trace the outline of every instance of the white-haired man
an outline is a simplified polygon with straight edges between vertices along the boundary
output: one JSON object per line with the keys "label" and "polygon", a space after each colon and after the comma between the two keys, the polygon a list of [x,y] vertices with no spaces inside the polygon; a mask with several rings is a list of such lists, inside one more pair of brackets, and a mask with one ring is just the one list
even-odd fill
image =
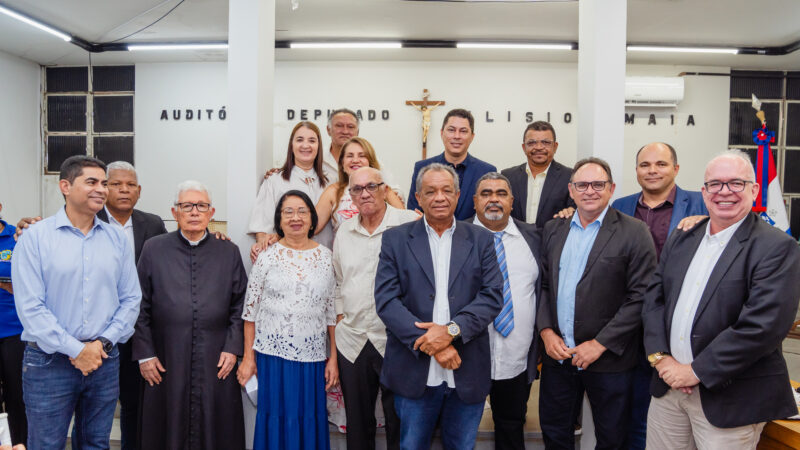
{"label": "white-haired man", "polygon": [[766,223],[750,211],[759,188],[749,156],[739,151],[728,151],[710,161],[706,167],[702,195],[710,217],[688,231],[675,230],[665,242],[658,268],[646,293],[643,314],[645,347],[650,362],[657,372],[652,379],[646,445],[648,449],[685,449],[700,448],[755,449],[765,422],[798,414],[780,346],[794,319],[800,294],[800,249],[791,237]]}
{"label": "white-haired man", "polygon": [[208,189],[197,181],[184,181],[178,188],[172,212],[180,230],[150,239],[145,245],[138,266],[138,270],[143,299],[133,339],[133,358],[139,361],[141,375],[146,381],[141,406],[141,449],[244,449],[243,413],[239,386],[235,376],[231,376],[237,357],[243,354],[243,326],[241,318],[247,279],[238,248],[229,241],[209,238],[208,225],[215,212]]}

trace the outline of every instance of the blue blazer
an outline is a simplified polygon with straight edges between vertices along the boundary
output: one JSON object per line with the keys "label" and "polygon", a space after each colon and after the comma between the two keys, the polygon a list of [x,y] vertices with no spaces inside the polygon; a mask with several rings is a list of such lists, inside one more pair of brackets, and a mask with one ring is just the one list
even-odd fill
{"label": "blue blazer", "polygon": [[[669,226],[669,234],[673,231],[681,220],[686,217],[696,215],[708,215],[701,193],[697,191],[686,191],[676,186],[676,191],[675,202]],[[612,207],[625,214],[633,217],[635,213],[638,200],[642,192],[616,199],[612,204]]]}
{"label": "blue blazer", "polygon": [[[424,395],[431,357],[413,348],[414,342],[426,331],[415,326],[413,322],[431,322],[435,295],[435,283],[433,263],[425,224],[423,219],[393,228],[384,232],[375,282],[375,297],[377,313],[386,326],[387,341],[380,381],[392,391],[407,398],[418,398]],[[452,342],[463,363],[454,373],[457,394],[464,403],[483,402],[491,387],[491,365],[488,326],[499,313],[502,306],[503,279],[497,262],[492,235],[484,229],[470,223],[458,221],[453,235],[448,286],[449,305],[451,317],[461,328],[461,337]]]}
{"label": "blue blazer", "polygon": [[[480,177],[489,172],[496,172],[497,170],[495,166],[485,162],[468,154],[463,163],[466,166],[463,178],[460,182],[460,194],[455,212],[455,218],[458,220],[466,220],[475,214],[473,198],[477,181]],[[416,190],[416,179],[419,171],[424,167],[433,163],[438,163],[448,165],[443,153],[434,157],[419,161],[415,163],[414,169],[410,185],[410,191],[407,203],[407,208],[411,210],[420,209],[415,196]]]}

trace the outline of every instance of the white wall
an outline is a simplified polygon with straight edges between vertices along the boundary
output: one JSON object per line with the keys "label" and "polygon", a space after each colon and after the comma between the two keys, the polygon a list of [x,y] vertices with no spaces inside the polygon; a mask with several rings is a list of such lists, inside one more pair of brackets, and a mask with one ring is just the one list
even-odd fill
{"label": "white wall", "polygon": [[42,154],[40,136],[40,68],[38,64],[4,53],[0,52],[0,117],[0,201],[3,205],[2,218],[15,225],[20,217],[40,214],[40,187],[42,160]]}
{"label": "white wall", "polygon": [[[324,131],[327,110],[346,106],[364,113],[360,135],[371,141],[397,184],[407,193],[414,162],[421,157],[421,114],[404,101],[421,98],[423,87],[430,90],[432,100],[444,100],[448,104],[433,111],[428,143],[428,156],[443,152],[438,129],[447,110],[460,106],[471,110],[477,119],[471,152],[501,169],[524,162],[521,145],[526,113],[531,112],[534,120],[547,119],[548,111],[560,143],[556,159],[569,166],[576,162],[577,67],[574,63],[464,62],[344,62],[340,61],[310,62],[278,61],[275,70],[275,100],[274,167],[283,163],[290,131],[305,108],[311,120],[315,109],[322,109],[322,116],[313,121],[323,129],[324,148],[331,142]],[[186,178],[198,179],[210,186],[217,209],[216,220],[227,220],[226,191],[227,126],[217,113],[227,102],[226,65],[222,63],[137,64],[135,112],[135,160],[143,190],[139,207],[171,220],[169,210],[175,185]],[[729,78],[721,76],[686,76],[685,98],[678,107],[665,110],[627,109],[636,116],[634,125],[625,125],[624,159],[631,162],[624,174],[614,174],[624,187],[616,193],[618,197],[640,190],[635,181],[634,158],[636,150],[648,141],[663,140],[677,147],[681,168],[677,182],[686,188],[699,189],[706,160],[727,147]],[[628,66],[628,75],[675,76],[682,72],[709,72],[720,68],[668,66]],[[185,109],[203,109],[203,119],[186,121]],[[369,109],[377,110],[377,118],[371,122],[366,116]],[[181,121],[173,120],[172,109],[181,109]],[[657,125],[647,125],[650,113],[656,114]],[[55,203],[61,202],[56,190],[48,195]],[[693,115],[696,126],[685,126],[689,114]],[[169,120],[160,120],[162,108],[168,110]],[[389,120],[381,120],[381,110],[389,110]],[[287,119],[287,108],[295,111],[294,120]],[[565,123],[564,114],[572,113],[572,123]],[[214,109],[209,122],[205,109]],[[670,125],[670,115],[675,115],[675,125]],[[486,122],[486,111],[495,122]]]}

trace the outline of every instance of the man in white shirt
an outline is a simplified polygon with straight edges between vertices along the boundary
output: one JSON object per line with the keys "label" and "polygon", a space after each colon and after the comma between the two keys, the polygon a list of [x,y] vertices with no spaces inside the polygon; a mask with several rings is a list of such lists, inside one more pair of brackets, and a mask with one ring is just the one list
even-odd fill
{"label": "man in white shirt", "polygon": [[492,384],[489,397],[492,409],[496,449],[524,449],[524,427],[531,384],[537,375],[538,351],[535,324],[536,298],[541,285],[539,278],[539,266],[540,238],[536,226],[510,218],[513,200],[510,183],[506,177],[496,172],[491,172],[482,176],[478,181],[474,198],[476,216],[473,223],[489,230],[494,236],[496,253],[504,281],[504,308],[489,328]]}
{"label": "man in white shirt", "polygon": [[350,194],[360,213],[341,224],[334,241],[333,262],[337,282],[335,300],[337,317],[336,338],[340,376],[347,418],[347,447],[354,449],[374,449],[376,421],[374,411],[379,388],[386,422],[387,449],[399,449],[399,420],[394,409],[393,392],[380,385],[379,379],[386,345],[386,330],[375,309],[374,286],[383,232],[398,225],[416,220],[420,217],[413,211],[397,209],[385,203],[387,188],[378,170],[366,166],[351,174],[349,185]]}
{"label": "man in white shirt", "polygon": [[689,231],[675,230],[665,243],[658,268],[647,292],[643,311],[645,348],[650,362],[656,369],[651,385],[652,400],[647,414],[647,449],[683,449],[700,448],[755,449],[765,422],[798,414],[780,346],[794,319],[800,294],[800,249],[791,237],[765,222],[750,211],[759,189],[749,156],[739,151],[728,151],[708,162],[702,193],[710,218]]}

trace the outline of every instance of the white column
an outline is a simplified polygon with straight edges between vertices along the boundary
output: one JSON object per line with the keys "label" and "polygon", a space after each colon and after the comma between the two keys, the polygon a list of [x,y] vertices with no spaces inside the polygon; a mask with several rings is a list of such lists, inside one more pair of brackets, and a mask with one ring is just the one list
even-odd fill
{"label": "white column", "polygon": [[622,171],[632,165],[623,165],[624,145],[624,88],[626,64],[626,46],[627,0],[604,0],[602,1],[579,1],[579,8],[578,110],[577,121],[578,128],[577,151],[578,159],[593,156],[604,159],[610,164],[617,187],[617,192],[623,192],[622,179]]}
{"label": "white column", "polygon": [[249,249],[254,241],[246,232],[250,212],[267,165],[272,159],[272,149],[275,43],[275,0],[229,0],[228,51],[228,128],[229,142],[227,160],[227,180],[228,234],[239,247],[246,267],[250,268]]}

